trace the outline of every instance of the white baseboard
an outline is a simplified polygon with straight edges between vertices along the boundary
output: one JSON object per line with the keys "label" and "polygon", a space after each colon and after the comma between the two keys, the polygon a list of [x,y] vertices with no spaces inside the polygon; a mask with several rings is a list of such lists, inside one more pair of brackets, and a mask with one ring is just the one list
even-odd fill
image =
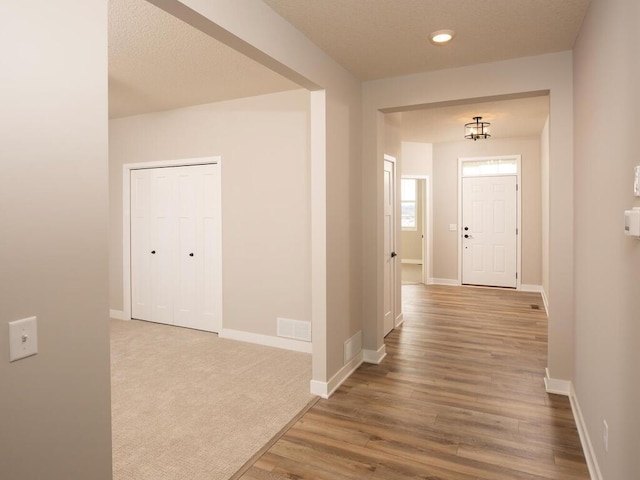
{"label": "white baseboard", "polygon": [[363,352],[361,351],[351,360],[340,369],[328,382],[324,382],[313,380],[310,383],[310,389],[311,393],[326,399],[330,397],[339,387],[363,362]]}
{"label": "white baseboard", "polygon": [[420,259],[407,259],[403,258],[401,262],[403,264],[409,264],[422,265],[423,261]]}
{"label": "white baseboard", "polygon": [[380,364],[386,356],[386,345],[383,344],[377,351],[364,349],[362,350],[363,354],[363,362],[373,364]]}
{"label": "white baseboard", "polygon": [[120,310],[109,309],[111,310],[109,312],[110,318],[121,320],[131,320],[126,318],[125,317],[124,312]]}
{"label": "white baseboard", "polygon": [[429,278],[428,280],[428,284],[445,285],[456,286],[460,286],[461,284],[459,280],[457,279],[453,279],[433,278]]}
{"label": "white baseboard", "polygon": [[306,353],[312,353],[312,343],[304,341],[297,340],[254,333],[223,328],[221,332],[219,332],[219,337],[229,339],[278,348]]}
{"label": "white baseboard", "polygon": [[547,393],[557,394],[566,396],[570,396],[571,392],[571,382],[567,380],[557,379],[551,378],[549,372],[548,368],[546,368],[544,382]]}
{"label": "white baseboard", "polygon": [[592,443],[581,411],[576,393],[572,383],[570,381],[570,401],[574,418],[575,420],[589,472],[591,480],[603,480]]}
{"label": "white baseboard", "polygon": [[543,287],[541,293],[545,309],[545,310],[548,316],[549,313],[549,306],[547,296],[545,291]]}
{"label": "white baseboard", "polygon": [[521,284],[519,288],[519,290],[525,292],[542,293],[543,290],[541,285],[527,284]]}
{"label": "white baseboard", "polygon": [[573,415],[579,435],[583,451],[588,468],[591,480],[603,480],[592,443],[580,408],[576,392],[571,381],[566,380],[554,379],[549,376],[549,371],[547,367],[545,379],[545,386],[548,393],[564,395],[569,397]]}
{"label": "white baseboard", "polygon": [[404,322],[404,320],[403,313],[401,313],[396,317],[395,322],[395,326],[396,328],[403,324]]}

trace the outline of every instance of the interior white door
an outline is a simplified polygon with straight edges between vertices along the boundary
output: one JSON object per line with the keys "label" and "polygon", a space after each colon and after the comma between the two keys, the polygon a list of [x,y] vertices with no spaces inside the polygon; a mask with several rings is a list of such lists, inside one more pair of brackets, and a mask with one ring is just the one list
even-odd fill
{"label": "interior white door", "polygon": [[516,271],[517,259],[517,205],[516,176],[463,177],[462,184],[462,284],[505,287],[517,287]]}
{"label": "interior white door", "polygon": [[220,168],[218,164],[131,170],[131,252],[132,318],[140,319],[217,332],[221,327],[221,219]]}
{"label": "interior white door", "polygon": [[173,324],[173,281],[172,277],[174,268],[174,230],[173,193],[174,174],[168,169],[159,169],[149,172],[151,178],[151,219],[150,223],[151,259],[150,265],[151,269],[151,319],[155,322]]}
{"label": "interior white door", "polygon": [[384,273],[383,314],[383,319],[384,335],[387,335],[394,327],[395,297],[395,267],[396,263],[395,242],[395,163],[385,159],[384,164]]}

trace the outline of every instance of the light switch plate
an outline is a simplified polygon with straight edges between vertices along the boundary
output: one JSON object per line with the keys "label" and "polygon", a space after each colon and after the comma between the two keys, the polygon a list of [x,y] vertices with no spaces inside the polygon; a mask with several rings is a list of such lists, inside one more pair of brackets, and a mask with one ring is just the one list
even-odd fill
{"label": "light switch plate", "polygon": [[38,350],[37,335],[37,320],[35,316],[23,319],[9,322],[10,358],[10,362],[14,361],[37,354]]}
{"label": "light switch plate", "polygon": [[457,224],[449,224],[449,231],[457,231]]}

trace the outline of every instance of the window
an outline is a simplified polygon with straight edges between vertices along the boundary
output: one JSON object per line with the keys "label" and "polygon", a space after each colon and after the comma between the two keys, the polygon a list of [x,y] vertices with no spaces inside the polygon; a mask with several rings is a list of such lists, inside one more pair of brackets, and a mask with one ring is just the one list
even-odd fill
{"label": "window", "polygon": [[415,231],[417,230],[417,179],[401,179],[401,224],[402,230]]}
{"label": "window", "polygon": [[462,164],[462,176],[468,176],[497,175],[513,174],[517,174],[517,160],[514,156],[510,158],[501,158],[481,160],[464,161]]}

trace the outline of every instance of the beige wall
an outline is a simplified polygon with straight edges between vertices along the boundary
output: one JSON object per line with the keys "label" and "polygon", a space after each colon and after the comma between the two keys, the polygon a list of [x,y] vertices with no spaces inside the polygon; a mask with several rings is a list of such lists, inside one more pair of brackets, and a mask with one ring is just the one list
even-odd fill
{"label": "beige wall", "polygon": [[546,302],[547,293],[549,290],[549,189],[550,180],[549,175],[549,120],[547,117],[540,139],[541,165],[540,171],[541,181],[541,255],[542,259],[541,264],[542,270],[541,274],[542,280],[543,293]]}
{"label": "beige wall", "polygon": [[361,95],[360,82],[260,0],[183,0],[150,0],[206,33],[311,90],[317,90],[312,94],[311,181],[312,186],[311,213],[311,307],[313,322],[312,386],[324,388],[344,365],[343,343],[362,328],[362,270],[361,163]]}
{"label": "beige wall", "polygon": [[121,310],[123,301],[122,278],[122,164],[220,155],[222,159],[223,309],[223,328],[276,336],[276,317],[311,321],[310,286],[311,279],[310,234],[309,122],[309,94],[306,89],[119,119],[110,120],[110,201],[111,213],[110,244],[111,308]]}
{"label": "beige wall", "polygon": [[[26,480],[111,479],[110,380],[108,322],[107,221],[107,3],[103,1],[72,0],[64,2],[7,0],[0,4],[0,56],[2,60],[0,98],[0,160],[0,356],[0,477],[4,480]],[[38,355],[9,364],[7,322],[30,316],[38,316]]]}
{"label": "beige wall", "polygon": [[517,154],[521,155],[522,241],[522,260],[521,283],[532,285],[541,285],[542,256],[541,249],[541,222],[540,141],[539,137],[496,139],[476,142],[465,141],[434,144],[433,165],[434,173],[433,177],[434,247],[434,279],[458,280],[458,232],[449,231],[449,225],[458,223],[458,157],[482,157]]}
{"label": "beige wall", "polygon": [[[623,232],[623,211],[640,205],[640,198],[633,196],[633,167],[640,164],[637,143],[637,120],[640,103],[640,39],[639,35],[640,5],[636,0],[593,0],[575,47],[574,67],[575,87],[575,126],[576,167],[575,171],[576,307],[576,366],[575,389],[603,478],[610,480],[625,480],[638,477],[640,470],[640,417],[637,412],[640,401],[640,347],[640,241],[626,237]],[[609,424],[609,451],[605,452],[603,442],[603,420]]]}
{"label": "beige wall", "polygon": [[574,330],[573,275],[573,87],[571,51],[551,54],[365,82],[363,86],[363,191],[364,265],[375,264],[377,269],[366,271],[363,279],[364,297],[369,299],[362,314],[365,324],[365,349],[380,348],[383,344],[381,309],[382,285],[382,237],[381,233],[382,205],[382,170],[380,166],[382,154],[380,139],[383,135],[382,110],[435,103],[531,92],[550,91],[550,179],[549,245],[549,340],[548,363],[551,376],[560,379],[573,378]]}
{"label": "beige wall", "polygon": [[433,161],[433,145],[429,143],[411,142],[401,141],[402,175],[413,175],[428,176],[432,175]]}

